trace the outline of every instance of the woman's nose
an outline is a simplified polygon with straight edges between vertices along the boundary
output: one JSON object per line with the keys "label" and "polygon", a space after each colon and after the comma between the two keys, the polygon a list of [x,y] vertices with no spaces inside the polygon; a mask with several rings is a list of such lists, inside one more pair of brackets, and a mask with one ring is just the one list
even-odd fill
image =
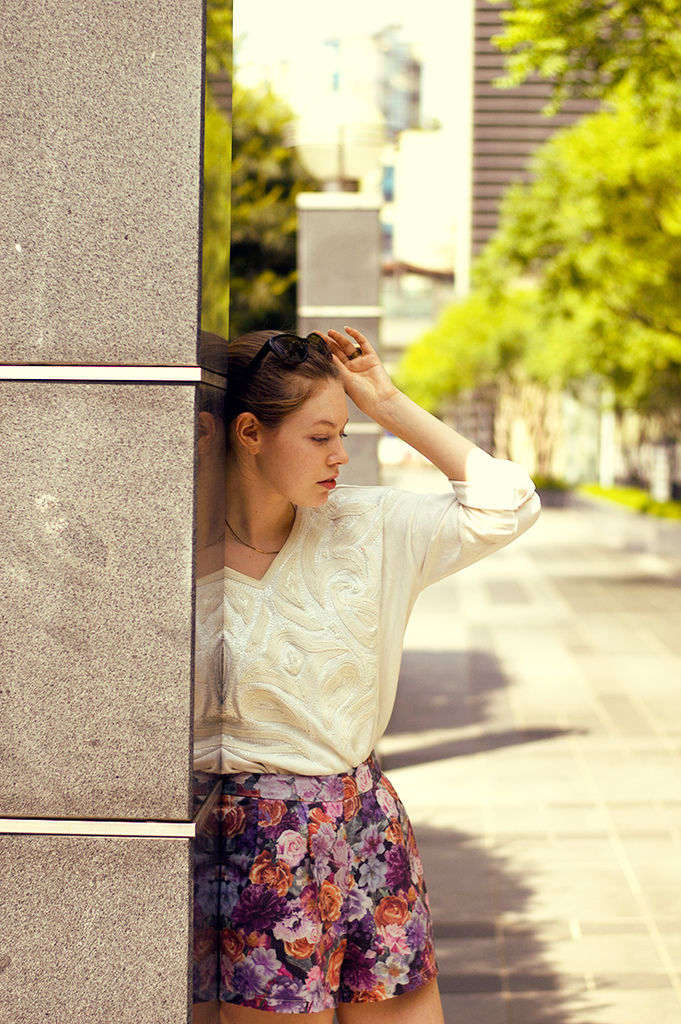
{"label": "woman's nose", "polygon": [[334,450],[330,453],[328,461],[332,464],[337,465],[341,465],[345,464],[349,461],[349,457],[341,439],[339,438],[337,443],[334,447]]}

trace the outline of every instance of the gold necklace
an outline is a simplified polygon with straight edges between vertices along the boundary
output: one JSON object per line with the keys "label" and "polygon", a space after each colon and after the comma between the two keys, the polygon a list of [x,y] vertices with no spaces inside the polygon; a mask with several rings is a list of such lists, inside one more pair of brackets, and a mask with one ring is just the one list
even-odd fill
{"label": "gold necklace", "polygon": [[265,551],[243,540],[233,529],[227,520],[225,518],[225,522],[229,530],[239,543],[259,553],[266,555],[275,555],[279,553],[281,549],[277,549],[276,551]]}

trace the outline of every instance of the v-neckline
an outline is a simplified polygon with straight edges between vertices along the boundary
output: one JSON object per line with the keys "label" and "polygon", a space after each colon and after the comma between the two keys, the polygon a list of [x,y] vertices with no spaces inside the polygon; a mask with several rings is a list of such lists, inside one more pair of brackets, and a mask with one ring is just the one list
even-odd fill
{"label": "v-neckline", "polygon": [[257,578],[225,565],[223,570],[225,578],[241,581],[255,587],[265,587],[285,556],[289,547],[294,541],[299,531],[303,518],[304,512],[301,508],[297,508],[292,526],[288,536],[282,547],[273,559],[262,577]]}

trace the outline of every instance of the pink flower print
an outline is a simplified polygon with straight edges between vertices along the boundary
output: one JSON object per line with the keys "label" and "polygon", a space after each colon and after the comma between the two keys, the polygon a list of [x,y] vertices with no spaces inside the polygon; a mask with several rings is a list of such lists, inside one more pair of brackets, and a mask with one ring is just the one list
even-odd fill
{"label": "pink flower print", "polygon": [[384,813],[389,818],[397,817],[397,807],[394,799],[390,793],[385,789],[379,786],[376,791],[376,799]]}
{"label": "pink flower print", "polygon": [[274,800],[279,799],[285,799],[291,796],[291,784],[290,779],[286,776],[279,776],[274,773],[269,775],[262,775],[259,780],[258,789],[262,798]]}
{"label": "pink flower print", "polygon": [[358,791],[362,793],[370,791],[373,781],[371,772],[368,766],[364,762],[357,767],[355,774],[355,779]]}
{"label": "pink flower print", "polygon": [[405,928],[401,925],[391,924],[381,930],[381,936],[390,950],[394,954],[409,954],[410,948],[406,937]]}
{"label": "pink flower print", "polygon": [[277,853],[277,858],[283,861],[291,867],[297,866],[300,862],[305,854],[307,847],[306,839],[301,835],[293,830],[285,830],[280,835],[276,843]]}

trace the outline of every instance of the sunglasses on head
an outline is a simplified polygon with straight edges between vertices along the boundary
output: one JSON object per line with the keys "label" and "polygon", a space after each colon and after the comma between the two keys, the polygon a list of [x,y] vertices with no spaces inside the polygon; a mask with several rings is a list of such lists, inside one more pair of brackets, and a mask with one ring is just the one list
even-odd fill
{"label": "sunglasses on head", "polygon": [[317,333],[313,332],[304,338],[288,332],[270,336],[246,366],[241,376],[242,381],[252,374],[271,351],[286,365],[292,367],[300,364],[308,358],[310,347],[322,353],[331,361],[331,353],[325,340]]}

